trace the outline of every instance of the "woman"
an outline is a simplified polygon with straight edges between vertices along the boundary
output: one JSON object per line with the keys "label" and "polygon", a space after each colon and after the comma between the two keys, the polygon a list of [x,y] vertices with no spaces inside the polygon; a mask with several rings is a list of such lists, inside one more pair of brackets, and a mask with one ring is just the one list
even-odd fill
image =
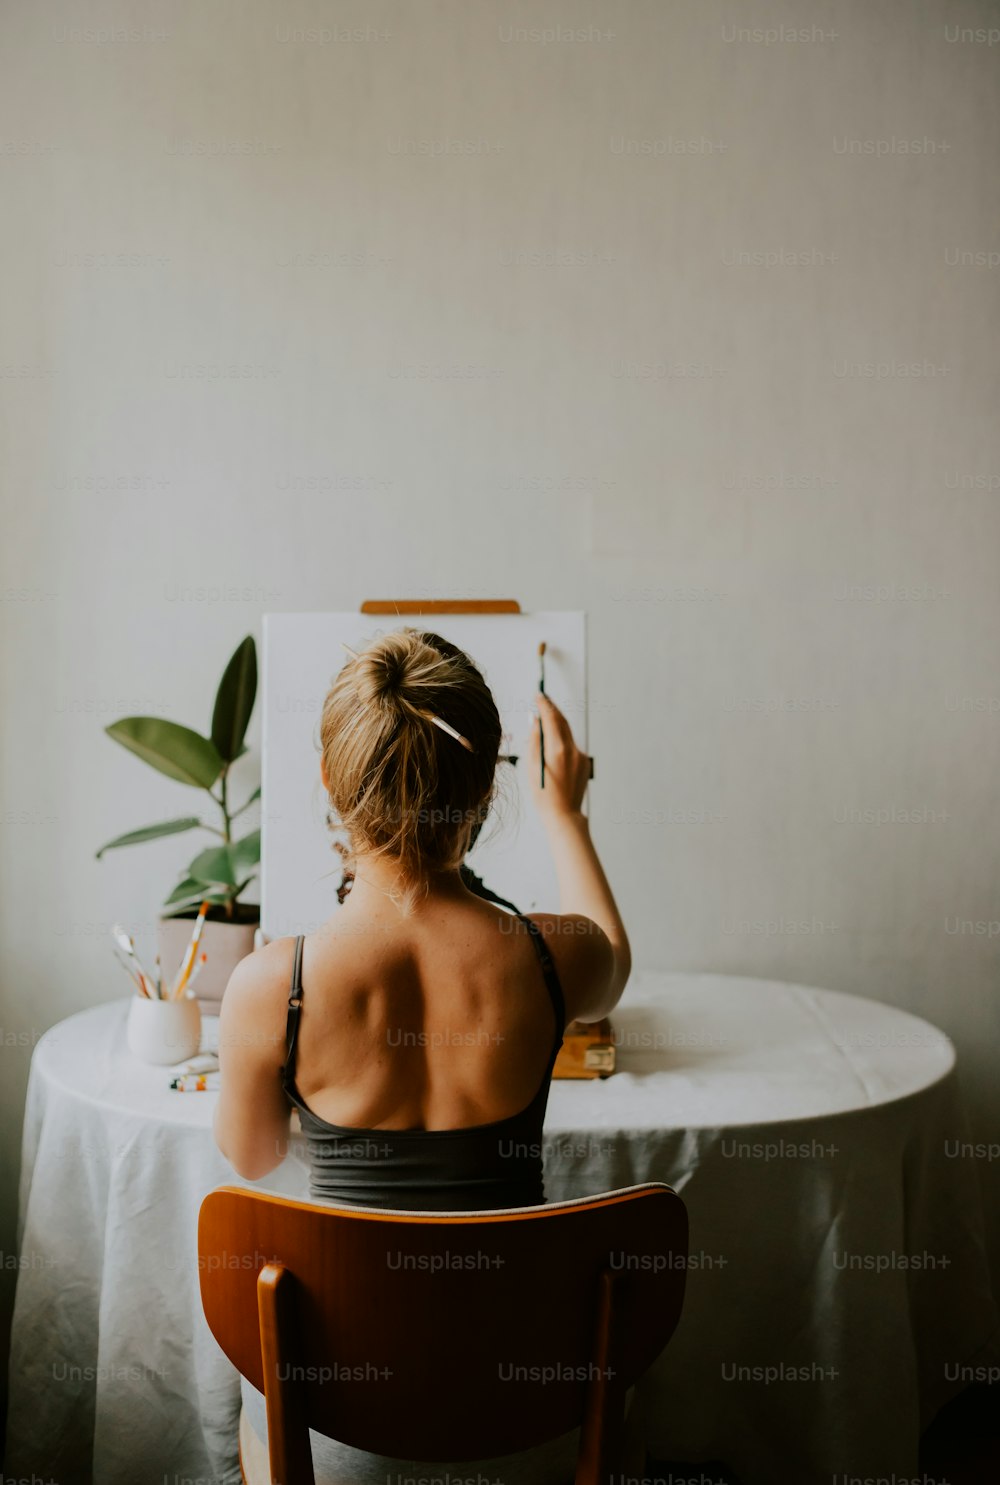
{"label": "woman", "polygon": [[[221,1092],[215,1120],[216,1143],[240,1174],[254,1181],[274,1170],[286,1153],[292,1105],[297,1108],[308,1146],[313,1196],[338,1202],[414,1210],[482,1210],[542,1203],[542,1128],[552,1068],[568,1021],[598,1021],[618,1003],[630,971],[628,940],[581,810],[590,767],[557,706],[540,694],[526,761],[558,875],[561,912],[513,916],[467,889],[459,868],[492,803],[501,734],[500,716],[484,679],[469,657],[438,635],[404,629],[381,637],[345,664],[326,699],[321,720],[321,775],[334,816],[349,837],[353,883],[345,902],[319,930],[300,939],[276,940],[238,965],[225,992],[220,1025]],[[383,1480],[413,1462],[377,1458],[312,1435],[317,1477]],[[576,1442],[571,1437],[526,1456],[482,1463],[492,1478],[544,1483],[571,1475]],[[257,1437],[246,1436],[245,1452],[261,1448],[267,1430],[262,1396],[244,1382],[245,1415]],[[540,788],[540,733],[544,733],[545,785]],[[421,1463],[415,1472],[428,1479],[436,1466]]]}

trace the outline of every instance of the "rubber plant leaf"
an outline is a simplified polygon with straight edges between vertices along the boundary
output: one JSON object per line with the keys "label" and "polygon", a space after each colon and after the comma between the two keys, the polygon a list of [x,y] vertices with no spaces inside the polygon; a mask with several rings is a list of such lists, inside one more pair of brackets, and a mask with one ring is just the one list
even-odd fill
{"label": "rubber plant leaf", "polygon": [[237,648],[227,665],[218,689],[214,707],[211,734],[213,744],[224,761],[230,764],[245,751],[244,738],[255,701],[257,686],[257,669],[256,648],[253,636],[247,636]]}
{"label": "rubber plant leaf", "polygon": [[159,717],[136,716],[123,718],[109,725],[105,730],[109,736],[165,775],[186,784],[210,790],[222,770],[223,760],[214,743],[193,730]]}
{"label": "rubber plant leaf", "polygon": [[106,851],[166,836],[184,832],[193,828],[201,827],[202,823],[198,817],[185,817],[147,826],[112,839],[100,848],[96,853],[96,859],[100,859]]}

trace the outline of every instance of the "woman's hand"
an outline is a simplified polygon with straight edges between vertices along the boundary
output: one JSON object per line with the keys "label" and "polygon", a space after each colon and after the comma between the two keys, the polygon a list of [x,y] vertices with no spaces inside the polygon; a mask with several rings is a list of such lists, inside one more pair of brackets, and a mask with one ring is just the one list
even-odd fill
{"label": "woman's hand", "polygon": [[[545,693],[539,693],[537,699],[539,715],[534,721],[529,738],[527,760],[533,795],[542,817],[574,815],[580,813],[590,774],[590,757],[576,746],[568,720]],[[541,786],[541,754],[540,737],[544,734],[544,787]]]}

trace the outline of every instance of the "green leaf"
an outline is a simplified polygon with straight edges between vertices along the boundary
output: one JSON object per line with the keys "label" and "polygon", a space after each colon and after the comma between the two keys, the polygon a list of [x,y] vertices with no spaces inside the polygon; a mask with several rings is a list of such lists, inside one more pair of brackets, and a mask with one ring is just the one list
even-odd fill
{"label": "green leaf", "polygon": [[254,706],[257,686],[257,666],[255,642],[252,636],[247,636],[232,655],[221,680],[215,700],[211,733],[212,742],[223,760],[231,763],[242,753],[245,732]]}
{"label": "green leaf", "polygon": [[239,896],[254,880],[254,876],[250,875],[237,885],[231,894],[231,897],[234,903]]}
{"label": "green leaf", "polygon": [[201,826],[202,822],[196,817],[185,817],[153,825],[119,836],[103,845],[96,853],[96,859],[100,859],[106,851],[120,847],[143,842],[157,838],[182,832]]}
{"label": "green leaf", "polygon": [[204,884],[189,876],[178,884],[164,902],[167,906],[179,903],[186,903],[192,899],[199,900],[203,897]]}
{"label": "green leaf", "polygon": [[235,875],[251,870],[259,864],[260,858],[261,832],[257,829],[242,838],[230,847],[230,855]]}
{"label": "green leaf", "polygon": [[180,915],[204,901],[217,905],[225,905],[229,900],[230,894],[221,890],[215,892],[199,887],[198,891],[190,898],[174,902],[174,894],[162,905],[168,910],[163,912],[162,917],[175,917]]}
{"label": "green leaf", "polygon": [[124,717],[105,728],[108,735],[162,773],[183,783],[209,790],[222,770],[223,760],[213,742],[193,730],[158,717]]}
{"label": "green leaf", "polygon": [[190,875],[195,881],[207,884],[218,884],[230,887],[235,885],[237,878],[230,847],[224,845],[217,847],[209,847],[195,858],[188,868]]}

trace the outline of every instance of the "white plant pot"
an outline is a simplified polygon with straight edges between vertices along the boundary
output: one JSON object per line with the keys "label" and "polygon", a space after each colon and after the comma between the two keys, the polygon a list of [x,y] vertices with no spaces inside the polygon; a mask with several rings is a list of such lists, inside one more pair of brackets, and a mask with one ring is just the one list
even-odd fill
{"label": "white plant pot", "polygon": [[[207,957],[198,974],[194,990],[203,1014],[218,1016],[224,991],[235,966],[253,951],[254,933],[258,923],[231,923],[209,919],[204,924],[197,954],[205,953]],[[196,920],[192,917],[161,918],[157,925],[157,941],[164,983],[171,984],[184,958]]]}
{"label": "white plant pot", "polygon": [[132,1053],[143,1062],[155,1065],[171,1065],[186,1061],[198,1053],[201,1040],[201,1012],[196,998],[183,997],[175,1001],[157,1001],[136,994],[130,1002],[127,1026],[127,1042]]}

